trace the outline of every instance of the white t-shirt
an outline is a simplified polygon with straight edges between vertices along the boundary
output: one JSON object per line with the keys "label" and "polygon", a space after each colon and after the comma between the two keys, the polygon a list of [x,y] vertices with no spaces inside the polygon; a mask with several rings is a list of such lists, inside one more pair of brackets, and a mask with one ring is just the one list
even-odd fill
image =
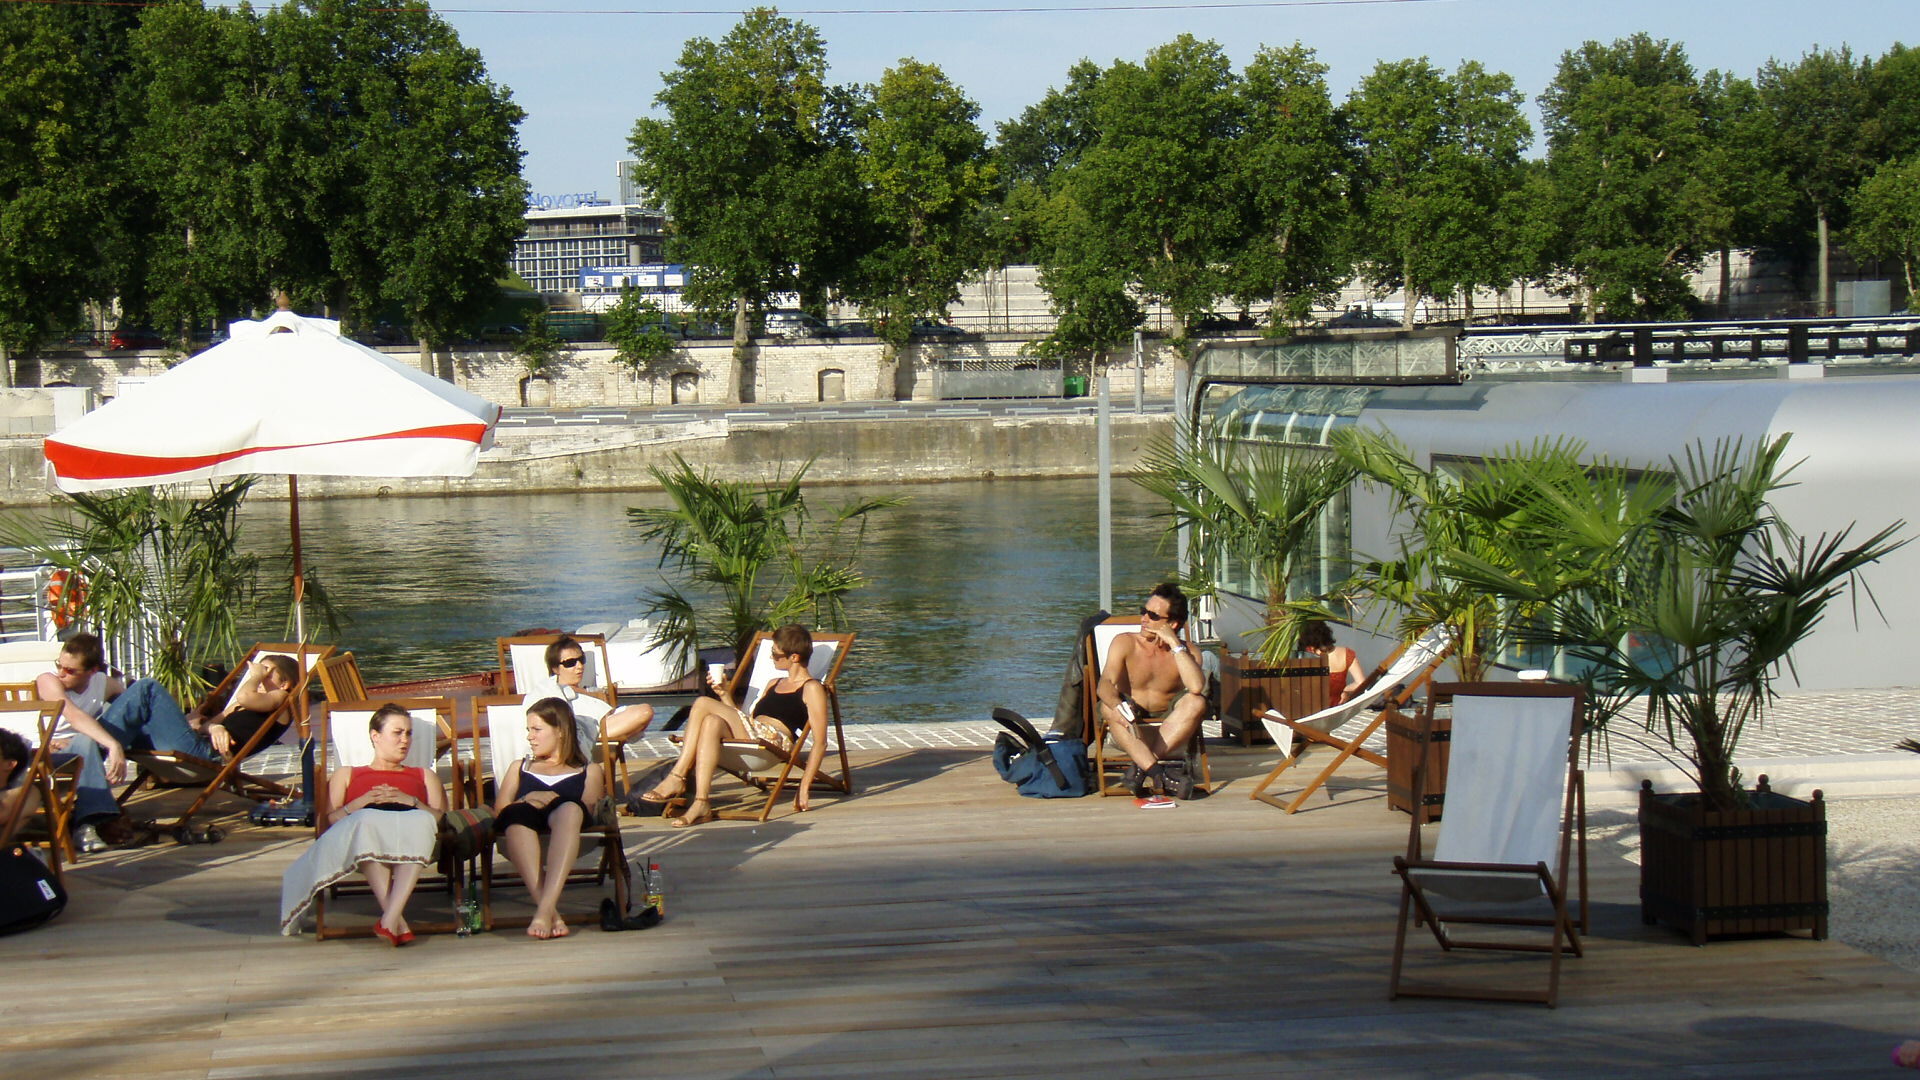
{"label": "white t-shirt", "polygon": [[577,688],[561,686],[556,680],[549,676],[530,684],[524,696],[524,703],[529,707],[543,699],[556,697],[566,701],[573,711],[583,748],[596,745],[599,738],[600,722],[614,708],[598,696],[581,693]]}
{"label": "white t-shirt", "polygon": [[[79,691],[68,690],[66,694],[67,700],[83,713],[97,720],[107,709],[106,691],[110,678],[104,670],[95,672],[85,687]],[[54,736],[55,740],[67,738],[76,733],[67,721],[63,710],[55,725]]]}

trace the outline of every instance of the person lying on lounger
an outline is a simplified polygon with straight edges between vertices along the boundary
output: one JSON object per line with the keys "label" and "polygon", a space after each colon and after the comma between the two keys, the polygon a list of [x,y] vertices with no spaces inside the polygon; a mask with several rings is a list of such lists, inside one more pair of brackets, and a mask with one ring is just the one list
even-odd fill
{"label": "person lying on lounger", "polygon": [[[1113,641],[1100,674],[1097,692],[1104,723],[1116,746],[1134,762],[1127,781],[1139,794],[1161,782],[1161,760],[1183,756],[1185,747],[1206,713],[1206,679],[1199,662],[1183,638],[1188,615],[1188,599],[1177,585],[1165,582],[1154,589],[1141,609],[1141,631],[1121,635]],[[1158,721],[1157,727],[1148,727],[1140,721]]]}
{"label": "person lying on lounger", "polygon": [[251,674],[243,674],[231,697],[210,716],[205,715],[212,703],[187,714],[188,724],[203,735],[213,750],[224,759],[244,746],[286,700],[299,678],[300,668],[292,657],[282,654],[268,654],[255,661]]}
{"label": "person lying on lounger", "polygon": [[[528,757],[511,765],[500,780],[495,803],[495,834],[535,900],[536,911],[526,933],[540,939],[567,937],[571,931],[557,910],[569,870],[578,855],[581,832],[590,809],[605,795],[602,769],[590,762],[580,740],[576,718],[565,700],[551,697],[538,700],[527,711]],[[548,836],[545,863],[541,860],[540,835]]]}
{"label": "person lying on lounger", "polygon": [[781,627],[772,633],[771,658],[784,676],[768,683],[758,700],[744,710],[724,698],[724,688],[717,679],[711,683],[719,698],[697,698],[690,710],[679,758],[658,785],[640,797],[643,801],[660,805],[686,792],[690,776],[695,790],[685,813],[669,822],[677,828],[713,821],[710,793],[713,776],[719,765],[723,741],[757,741],[782,754],[791,753],[796,738],[811,737],[811,747],[796,796],[796,811],[810,810],[810,791],[826,753],[826,727],[830,706],[827,690],[808,670],[814,644],[809,628],[795,624]]}

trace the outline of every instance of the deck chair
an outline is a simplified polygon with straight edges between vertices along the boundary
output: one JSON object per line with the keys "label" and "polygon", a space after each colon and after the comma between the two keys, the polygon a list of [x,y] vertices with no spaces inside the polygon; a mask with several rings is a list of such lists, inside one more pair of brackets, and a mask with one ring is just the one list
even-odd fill
{"label": "deck chair", "polygon": [[[1434,627],[1410,644],[1405,644],[1380,665],[1347,701],[1296,720],[1269,709],[1259,719],[1284,757],[1253,789],[1249,797],[1281,808],[1290,814],[1296,812],[1313,792],[1322,788],[1348,758],[1356,757],[1385,769],[1388,765],[1387,757],[1363,747],[1394,709],[1404,708],[1413,695],[1428,682],[1453,651],[1453,639],[1446,627]],[[1296,736],[1307,744],[1334,747],[1338,752],[1302,790],[1286,803],[1264,791],[1301,758],[1292,747]],[[1335,732],[1376,705],[1382,709],[1353,737],[1343,738]]]}
{"label": "deck chair", "polygon": [[[495,786],[513,762],[524,758],[529,751],[526,735],[526,703],[522,695],[486,695],[475,699],[475,721],[471,729],[469,765],[464,773],[471,798],[490,802]],[[632,884],[613,798],[604,798],[582,826],[582,851],[597,842],[600,856],[590,868],[577,864],[568,877],[568,885],[589,884],[598,887],[611,879],[618,911],[626,912]],[[511,870],[496,875],[494,844],[485,844],[479,856],[481,883],[479,890],[484,922],[489,929],[526,927],[532,917],[496,921],[492,908],[492,894],[496,882],[518,883],[519,879]],[[600,914],[597,909],[562,912],[571,925],[596,925]],[[614,771],[610,746],[602,741],[599,764],[610,791]],[[481,739],[487,742],[486,764],[483,769],[480,748]]]}
{"label": "deck chair", "polygon": [[[496,638],[500,671],[498,682],[501,694],[526,694],[532,686],[551,679],[545,664],[545,649],[562,635],[556,634],[535,634]],[[587,662],[580,693],[598,698],[614,708],[619,704],[604,636],[593,634],[569,634],[580,646]],[[623,748],[615,747],[610,759],[614,761],[620,778],[620,791],[625,791],[629,784],[628,761]],[[629,738],[637,738],[644,729]]]}
{"label": "deck chair", "polygon": [[[1447,808],[1431,858],[1423,852],[1423,828],[1416,817],[1410,825],[1406,855],[1394,858],[1394,871],[1403,881],[1389,996],[1447,997],[1556,1004],[1562,953],[1582,956],[1581,938],[1568,909],[1568,877],[1574,845],[1579,843],[1579,890],[1585,907],[1584,779],[1578,763],[1584,699],[1580,687],[1564,684],[1450,683],[1435,684],[1419,720],[1423,734],[1432,734],[1436,705],[1451,704],[1451,757],[1446,778]],[[1410,984],[1401,979],[1410,917],[1429,927],[1441,950],[1492,950],[1549,954],[1546,989],[1511,989],[1489,984]],[[1455,926],[1500,926],[1511,930],[1498,938],[1468,939],[1455,936]],[[1413,774],[1415,796],[1425,792],[1427,766],[1424,761]],[[1551,940],[1543,943],[1512,928],[1546,927]]]}
{"label": "deck chair", "polygon": [[25,794],[11,812],[0,818],[0,847],[21,844],[40,846],[47,852],[47,862],[57,882],[64,888],[63,863],[74,861],[69,828],[74,801],[78,762],[70,761],[56,767],[51,760],[51,741],[63,704],[29,699],[0,702],[0,726],[19,734],[31,749],[22,783]]}
{"label": "deck chair", "polygon": [[[348,700],[322,705],[314,734],[317,759],[314,801],[316,841],[327,829],[329,780],[332,769],[369,765],[374,758],[369,726],[373,714],[388,701]],[[435,769],[438,744],[453,738],[453,702],[443,698],[411,698],[391,701],[409,711],[413,719],[413,738],[405,764],[414,767]],[[342,882],[321,891],[314,901],[315,940],[374,936],[371,925],[345,927],[329,922],[329,899],[345,893],[366,893],[365,884],[347,885]],[[464,897],[467,881],[460,868],[442,855],[440,875],[423,875],[418,886],[448,888],[455,903]],[[457,755],[449,794],[451,807],[461,806],[467,788]],[[408,922],[420,933],[446,933],[458,929],[450,919]]]}
{"label": "deck chair", "polygon": [[326,701],[332,703],[370,700],[370,696],[352,651],[343,651],[326,656],[317,665],[317,674],[320,679]]}
{"label": "deck chair", "polygon": [[280,708],[243,744],[237,747],[225,762],[176,751],[134,750],[127,757],[139,765],[140,776],[115,797],[123,807],[140,791],[149,789],[200,788],[198,795],[186,810],[169,828],[179,833],[189,827],[192,819],[217,793],[224,790],[250,802],[291,796],[289,787],[242,771],[241,765],[267,745],[269,735],[276,737],[283,727],[292,728],[305,738],[308,725],[308,687],[317,665],[333,652],[333,647],[287,643],[258,643],[209,696],[209,701],[229,696],[253,677],[255,662],[268,654],[281,654],[294,657],[302,673]]}
{"label": "deck chair", "polygon": [[[811,751],[808,733],[802,732],[788,752],[760,741],[723,740],[719,768],[758,789],[765,798],[751,797],[734,804],[714,807],[715,816],[727,820],[768,821],[789,781],[797,785]],[[815,632],[808,670],[828,691],[832,744],[828,750],[829,757],[837,753],[840,772],[830,771],[827,758],[814,781],[842,794],[852,795],[853,786],[837,691],[837,678],[857,635]],[[739,666],[725,689],[730,699],[750,710],[767,687],[783,676],[773,661],[772,634],[761,630],[750,642],[747,653],[752,662]],[[661,815],[669,816],[688,801],[686,794],[667,801]]]}
{"label": "deck chair", "polygon": [[[1132,795],[1124,784],[1109,781],[1109,771],[1118,776],[1133,762],[1124,755],[1116,756],[1108,751],[1104,718],[1099,706],[1098,692],[1099,682],[1110,648],[1121,634],[1138,631],[1141,623],[1138,616],[1114,616],[1095,626],[1088,638],[1085,673],[1083,678],[1084,710],[1087,726],[1086,740],[1094,761],[1094,776],[1101,796]],[[1202,733],[1204,717],[1185,749],[1185,765],[1198,774],[1197,789],[1211,793],[1212,785],[1209,762]],[[1153,721],[1145,721],[1140,726],[1157,726]],[[1188,648],[1195,648],[1188,640]]]}

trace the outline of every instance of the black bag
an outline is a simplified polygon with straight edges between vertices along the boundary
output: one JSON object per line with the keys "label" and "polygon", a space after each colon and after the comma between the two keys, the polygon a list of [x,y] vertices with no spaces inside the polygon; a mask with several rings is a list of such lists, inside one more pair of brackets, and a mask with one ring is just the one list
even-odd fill
{"label": "black bag", "polygon": [[58,915],[67,904],[67,894],[44,863],[24,845],[0,849],[0,936],[36,928]]}
{"label": "black bag", "polygon": [[1040,798],[1078,798],[1090,793],[1090,769],[1084,740],[1059,737],[1043,738],[1026,718],[1010,710],[999,708],[992,711],[992,718],[1008,730],[997,735],[994,752],[994,766],[1001,777],[1014,785],[1022,796]]}

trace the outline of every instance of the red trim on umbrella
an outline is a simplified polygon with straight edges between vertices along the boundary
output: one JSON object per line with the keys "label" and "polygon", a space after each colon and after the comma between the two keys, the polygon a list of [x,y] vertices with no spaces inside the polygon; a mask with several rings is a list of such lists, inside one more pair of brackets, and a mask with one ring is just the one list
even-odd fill
{"label": "red trim on umbrella", "polygon": [[284,450],[295,450],[394,439],[433,438],[470,442],[478,445],[485,437],[488,425],[476,423],[441,425],[345,439],[293,445],[251,447],[211,454],[182,457],[165,457],[120,453],[60,442],[52,438],[45,439],[44,452],[58,474],[69,479],[82,480],[130,479],[167,475],[220,464],[253,454]]}

